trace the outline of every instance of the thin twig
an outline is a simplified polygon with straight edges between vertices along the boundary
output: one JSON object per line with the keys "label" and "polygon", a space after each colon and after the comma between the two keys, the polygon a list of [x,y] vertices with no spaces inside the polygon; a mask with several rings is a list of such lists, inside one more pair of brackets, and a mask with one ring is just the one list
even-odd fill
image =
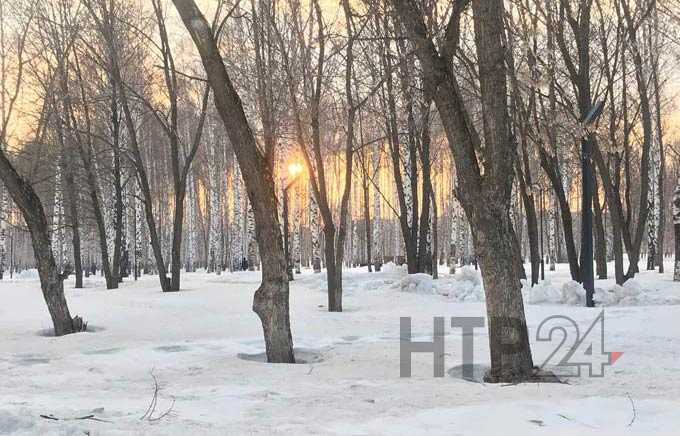
{"label": "thin twig", "polygon": [[627,426],[630,427],[631,427],[634,422],[635,422],[637,415],[635,404],[632,398],[628,392],[626,392],[626,394],[631,404],[633,415],[630,421]]}

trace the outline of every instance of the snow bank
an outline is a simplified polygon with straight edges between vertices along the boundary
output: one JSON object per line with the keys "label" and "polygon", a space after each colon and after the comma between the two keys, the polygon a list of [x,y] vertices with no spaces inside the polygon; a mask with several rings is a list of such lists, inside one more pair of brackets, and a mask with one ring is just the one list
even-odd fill
{"label": "snow bank", "polygon": [[39,279],[39,275],[37,269],[33,268],[29,269],[23,270],[15,274],[13,278],[16,280],[37,280]]}
{"label": "snow bank", "polygon": [[529,304],[554,304],[581,305],[585,305],[585,291],[581,285],[574,281],[567,281],[559,288],[552,284],[550,280],[545,280],[533,286],[531,286],[528,280],[522,280],[522,293],[525,301]]}
{"label": "snow bank", "polygon": [[485,300],[484,291],[480,272],[469,266],[465,266],[460,269],[458,273],[452,276],[445,276],[438,280],[436,284],[437,290],[439,294],[447,296],[454,301],[467,302],[480,302]]}
{"label": "snow bank", "polygon": [[570,280],[563,284],[562,289],[562,301],[564,304],[581,306],[585,305],[586,294],[584,289],[581,284],[572,280]]}
{"label": "snow bank", "polygon": [[597,305],[609,306],[618,305],[636,305],[642,303],[650,302],[650,298],[645,298],[641,285],[634,280],[628,280],[623,286],[615,284],[609,289],[596,288],[595,290],[594,299]]}
{"label": "snow bank", "polygon": [[433,286],[433,280],[431,275],[420,273],[406,275],[403,279],[391,286],[397,288],[401,291],[422,294],[431,294],[435,293]]}
{"label": "snow bank", "polygon": [[407,273],[407,264],[397,265],[393,262],[388,262],[382,266],[381,271],[388,274],[399,273],[403,273],[403,274]]}
{"label": "snow bank", "polygon": [[445,296],[454,301],[469,302],[477,302],[484,301],[484,292],[480,272],[471,267],[465,266],[455,275],[445,275],[434,281],[431,275],[420,273],[407,275],[390,287],[396,289],[402,292],[406,292],[422,294],[433,294]]}

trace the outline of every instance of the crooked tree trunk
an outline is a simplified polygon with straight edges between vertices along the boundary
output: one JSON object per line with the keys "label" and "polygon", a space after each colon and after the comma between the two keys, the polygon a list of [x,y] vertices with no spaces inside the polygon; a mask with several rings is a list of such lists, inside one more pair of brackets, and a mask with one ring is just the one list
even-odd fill
{"label": "crooked tree trunk", "polygon": [[214,92],[214,100],[215,106],[223,122],[241,168],[256,222],[256,235],[262,260],[262,284],[255,293],[252,310],[260,317],[264,334],[268,362],[295,363],[289,313],[289,290],[286,269],[286,264],[277,212],[275,188],[271,167],[259,150],[245,115],[240,98],[236,92],[227,73],[211,28],[193,0],[173,0],[176,7],[200,54],[210,85]]}
{"label": "crooked tree trunk", "polygon": [[571,210],[567,199],[558,165],[557,156],[551,156],[541,147],[539,147],[539,154],[541,166],[544,170],[549,179],[557,200],[559,206],[566,252],[571,276],[572,280],[581,283],[580,267],[573,234],[573,226]]}
{"label": "crooked tree trunk", "polygon": [[42,293],[53,323],[55,336],[59,336],[81,331],[84,327],[81,317],[71,318],[63,288],[63,282],[64,276],[59,273],[52,250],[48,224],[41,201],[30,184],[19,175],[8,159],[0,146],[0,178],[17,206],[20,210],[28,227],[41,284]]}

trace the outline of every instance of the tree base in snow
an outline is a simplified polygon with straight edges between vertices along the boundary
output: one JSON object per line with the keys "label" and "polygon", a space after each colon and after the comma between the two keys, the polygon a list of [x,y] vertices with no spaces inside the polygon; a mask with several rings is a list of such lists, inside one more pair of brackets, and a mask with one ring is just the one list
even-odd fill
{"label": "tree base in snow", "polygon": [[511,374],[503,372],[497,373],[492,373],[490,369],[484,376],[483,380],[487,383],[508,383],[512,384],[525,383],[563,383],[553,372],[544,370],[538,367],[533,367],[531,373],[527,374]]}
{"label": "tree base in snow", "polygon": [[87,322],[86,322],[79,316],[75,316],[73,319],[72,323],[74,332],[82,332],[87,330]]}

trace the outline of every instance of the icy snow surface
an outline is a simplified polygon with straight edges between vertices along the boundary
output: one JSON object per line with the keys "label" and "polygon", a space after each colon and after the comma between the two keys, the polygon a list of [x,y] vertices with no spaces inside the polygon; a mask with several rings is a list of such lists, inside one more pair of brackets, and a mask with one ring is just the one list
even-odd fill
{"label": "icy snow surface", "polygon": [[[93,331],[57,338],[49,336],[50,320],[34,273],[24,273],[0,284],[0,434],[273,434],[314,434],[579,435],[678,435],[680,424],[680,283],[673,283],[670,261],[665,275],[645,271],[621,288],[609,280],[596,281],[596,301],[606,309],[605,345],[608,350],[625,352],[614,366],[606,367],[604,378],[570,378],[568,384],[493,385],[460,379],[455,370],[461,363],[461,329],[446,328],[446,378],[432,378],[432,354],[413,355],[413,377],[399,378],[399,317],[411,316],[413,340],[431,340],[434,316],[485,316],[484,291],[478,271],[466,266],[450,277],[443,266],[438,281],[423,275],[408,276],[402,267],[386,264],[382,272],[369,274],[364,268],[344,271],[344,313],[327,313],[326,276],[306,270],[291,284],[291,321],[297,357],[307,363],[292,365],[262,363],[264,348],[259,320],[252,310],[252,295],[261,280],[257,272],[225,273],[219,276],[198,273],[182,274],[182,293],[161,294],[156,277],[144,277],[138,282],[127,281],[117,290],[106,291],[101,277],[86,279],[86,289],[74,290],[72,278],[65,284],[71,312],[83,316]],[[533,288],[524,282],[523,291],[535,364],[542,364],[556,344],[535,341],[537,326],[550,315],[566,315],[587,327],[602,309],[584,309],[582,288],[569,280],[568,265],[558,265],[556,272],[546,271],[546,280]],[[475,364],[482,369],[489,364],[486,328],[474,329]],[[142,419],[154,394],[152,371],[160,386],[154,418],[172,407],[171,413],[159,420]],[[91,415],[103,421],[71,419]],[[61,420],[46,420],[39,415],[51,415]]]}

